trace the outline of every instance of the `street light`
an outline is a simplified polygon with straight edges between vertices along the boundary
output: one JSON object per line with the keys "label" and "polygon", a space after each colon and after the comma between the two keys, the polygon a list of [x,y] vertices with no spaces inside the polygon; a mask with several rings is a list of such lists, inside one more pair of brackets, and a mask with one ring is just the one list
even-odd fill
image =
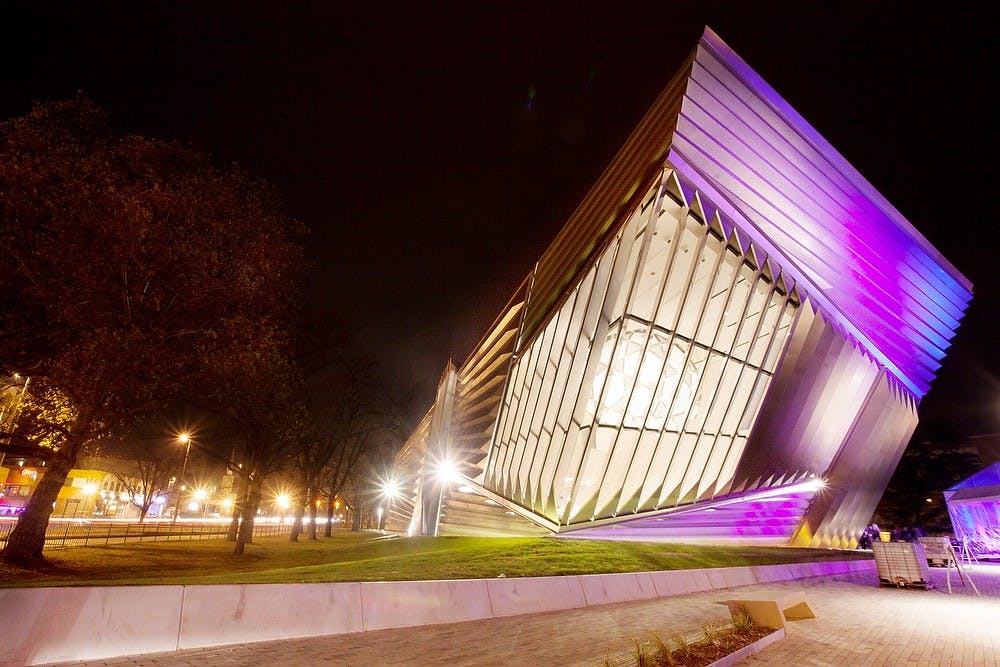
{"label": "street light", "polygon": [[[380,493],[386,508],[385,511],[391,510],[394,500],[402,495],[400,485],[397,479],[393,475],[381,481],[380,488]],[[378,506],[378,528],[384,532],[384,526],[382,522],[383,512],[383,506]]]}
{"label": "street light", "polygon": [[192,441],[190,436],[187,432],[182,432],[176,437],[179,443],[186,445],[181,474],[177,481],[177,491],[175,500],[174,511],[171,525],[175,525],[177,520],[179,511],[181,486],[186,474],[186,469]]}

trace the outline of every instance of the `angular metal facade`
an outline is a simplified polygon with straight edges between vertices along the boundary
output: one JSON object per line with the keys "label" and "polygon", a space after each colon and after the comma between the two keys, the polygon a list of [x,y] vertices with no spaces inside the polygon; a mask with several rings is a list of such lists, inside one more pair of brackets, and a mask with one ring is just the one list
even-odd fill
{"label": "angular metal facade", "polygon": [[[748,542],[853,547],[917,423],[916,409],[971,298],[971,285],[826,142],[708,29],[692,56],[675,76],[466,362],[444,372],[435,404],[396,459],[406,493],[390,515],[391,526],[423,534],[494,534],[542,531],[618,538]],[[441,481],[437,469],[455,466],[461,477]]]}

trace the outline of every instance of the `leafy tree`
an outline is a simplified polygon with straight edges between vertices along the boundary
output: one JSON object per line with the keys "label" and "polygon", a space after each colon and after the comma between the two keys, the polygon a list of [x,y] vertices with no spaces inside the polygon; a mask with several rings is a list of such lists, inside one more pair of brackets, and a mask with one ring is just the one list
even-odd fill
{"label": "leafy tree", "polygon": [[104,114],[87,100],[77,99],[37,105],[29,114],[0,124],[0,253],[6,269],[0,273],[0,291],[6,302],[0,313],[0,374],[29,376],[38,409],[23,409],[8,435],[15,440],[50,449],[49,463],[1,556],[10,563],[28,564],[41,557],[51,504],[80,456],[96,442],[112,436],[152,405],[167,398],[217,391],[204,372],[206,357],[218,358],[235,337],[221,334],[225,328],[243,327],[249,332],[284,327],[293,314],[302,251],[294,241],[301,228],[281,212],[275,195],[263,184],[235,168],[215,169],[206,157],[180,144],[111,132]]}
{"label": "leafy tree", "polygon": [[234,434],[235,451],[229,467],[237,478],[231,537],[236,543],[234,554],[241,555],[251,540],[255,516],[260,505],[264,485],[268,478],[288,467],[289,457],[305,428],[302,408],[297,399],[301,395],[299,371],[291,355],[291,345],[287,333],[271,326],[254,330],[237,321],[222,329],[221,337],[228,339],[227,344],[220,347],[221,354],[214,356],[206,350],[210,379],[218,389],[214,398],[216,411],[226,421],[228,430]]}

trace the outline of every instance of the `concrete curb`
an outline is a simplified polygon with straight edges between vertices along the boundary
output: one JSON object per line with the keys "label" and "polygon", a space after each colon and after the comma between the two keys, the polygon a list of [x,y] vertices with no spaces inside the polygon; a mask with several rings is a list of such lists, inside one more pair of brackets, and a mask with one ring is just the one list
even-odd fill
{"label": "concrete curb", "polygon": [[352,633],[382,629],[458,622],[668,597],[736,586],[875,570],[874,560],[853,560],[820,563],[574,576],[466,580],[303,584],[278,584],[0,589],[0,627],[4,627],[4,640],[0,645],[0,666],[31,665],[74,660],[85,660],[250,642]]}

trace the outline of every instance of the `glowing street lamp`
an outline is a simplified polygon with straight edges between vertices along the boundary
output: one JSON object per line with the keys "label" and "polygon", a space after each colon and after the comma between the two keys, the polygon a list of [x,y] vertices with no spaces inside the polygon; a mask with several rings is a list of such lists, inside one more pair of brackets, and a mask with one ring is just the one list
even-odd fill
{"label": "glowing street lamp", "polygon": [[83,503],[83,513],[85,517],[87,514],[87,502],[98,492],[98,487],[96,483],[90,482],[83,487],[82,491],[84,496]]}
{"label": "glowing street lamp", "polygon": [[453,483],[458,482],[462,479],[457,466],[451,459],[444,459],[437,465],[437,475],[439,480],[442,485],[449,485]]}
{"label": "glowing street lamp", "polygon": [[171,524],[175,525],[178,517],[180,502],[181,501],[180,494],[181,489],[180,485],[182,484],[186,474],[186,469],[190,452],[192,439],[188,433],[182,432],[176,437],[180,444],[186,445],[181,474],[177,481],[178,486],[174,506],[174,512]]}
{"label": "glowing street lamp", "polygon": [[399,484],[395,479],[391,478],[382,483],[380,488],[381,494],[384,498],[390,501],[400,497],[400,491]]}
{"label": "glowing street lamp", "polygon": [[291,500],[289,494],[285,493],[281,493],[275,497],[275,503],[279,509],[281,509],[283,513],[288,510],[291,504]]}

